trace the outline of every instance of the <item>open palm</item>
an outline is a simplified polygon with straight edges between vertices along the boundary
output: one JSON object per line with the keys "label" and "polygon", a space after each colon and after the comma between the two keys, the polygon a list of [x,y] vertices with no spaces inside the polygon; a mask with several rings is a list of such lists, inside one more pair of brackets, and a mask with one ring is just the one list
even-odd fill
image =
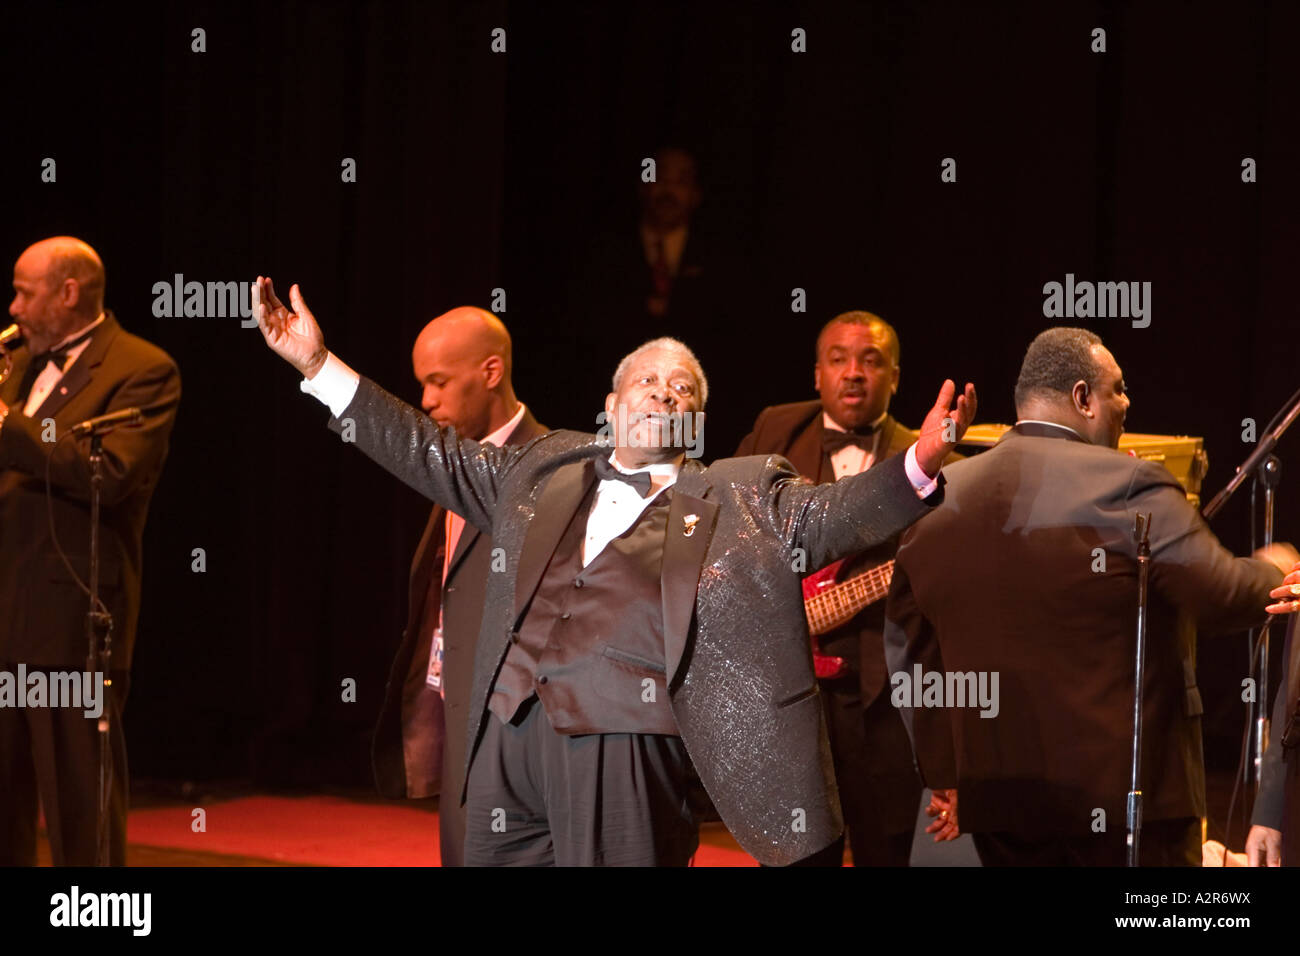
{"label": "open palm", "polygon": [[328,353],[323,342],[323,333],[306,304],[296,283],[290,289],[291,311],[277,298],[270,278],[259,276],[252,290],[252,311],[266,342],[275,353],[290,363],[307,378],[312,378],[324,363]]}

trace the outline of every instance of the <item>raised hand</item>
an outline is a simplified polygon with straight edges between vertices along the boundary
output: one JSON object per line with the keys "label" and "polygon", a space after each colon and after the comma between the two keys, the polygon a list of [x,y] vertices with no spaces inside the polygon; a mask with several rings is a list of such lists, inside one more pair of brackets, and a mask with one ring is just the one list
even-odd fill
{"label": "raised hand", "polygon": [[977,409],[977,399],[974,384],[966,383],[964,394],[957,396],[955,409],[951,407],[956,390],[953,380],[945,380],[934,405],[923,422],[916,448],[917,463],[930,478],[937,476],[945,459],[953,450],[973,420]]}
{"label": "raised hand", "polygon": [[328,354],[323,342],[323,334],[301,295],[298,285],[290,286],[290,299],[295,311],[290,312],[277,297],[270,278],[259,276],[252,288],[252,312],[267,343],[274,352],[292,365],[308,379],[313,378],[324,364]]}

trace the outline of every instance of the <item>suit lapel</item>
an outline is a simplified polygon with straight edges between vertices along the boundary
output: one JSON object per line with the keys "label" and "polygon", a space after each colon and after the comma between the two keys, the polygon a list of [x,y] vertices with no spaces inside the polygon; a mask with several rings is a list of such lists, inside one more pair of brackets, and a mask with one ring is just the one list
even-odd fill
{"label": "suit lapel", "polygon": [[823,448],[823,440],[824,426],[820,406],[816,415],[791,443],[786,457],[800,473],[818,482],[827,480],[827,476],[823,474],[824,467],[827,457]]}
{"label": "suit lapel", "polygon": [[666,528],[661,571],[661,585],[667,683],[671,685],[682,658],[695,605],[698,582],[719,509],[718,504],[705,499],[710,487],[699,465],[687,462],[674,486]]}
{"label": "suit lapel", "polygon": [[455,574],[460,564],[469,550],[481,534],[480,529],[464,521],[456,546],[455,551],[451,558],[447,571],[446,580],[450,581]]}
{"label": "suit lapel", "polygon": [[56,416],[71,399],[91,382],[98,367],[102,362],[113,339],[120,328],[110,311],[103,322],[93,333],[84,350],[67,372],[56,384],[48,396],[33,412],[33,417],[46,418]]}
{"label": "suit lapel", "polygon": [[[481,534],[477,527],[465,522],[447,570],[446,580],[450,581],[457,571],[458,567]],[[505,440],[504,445],[523,444],[545,431],[532,416],[530,411],[526,409],[519,423]]]}
{"label": "suit lapel", "polygon": [[515,594],[515,609],[512,623],[517,622],[539,584],[544,571],[564,532],[595,478],[595,472],[586,459],[561,466],[553,474],[538,499],[534,517],[527,531],[519,563]]}

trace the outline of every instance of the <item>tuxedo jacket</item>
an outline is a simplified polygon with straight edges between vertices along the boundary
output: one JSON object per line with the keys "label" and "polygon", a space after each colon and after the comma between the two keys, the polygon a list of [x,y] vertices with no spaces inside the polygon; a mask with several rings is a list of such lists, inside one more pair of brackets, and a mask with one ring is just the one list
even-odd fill
{"label": "tuxedo jacket", "polygon": [[[810,855],[840,836],[842,820],[817,683],[814,676],[802,603],[799,548],[811,567],[877,545],[930,511],[908,480],[901,457],[834,485],[813,486],[777,456],[722,460],[707,468],[687,459],[673,488],[664,542],[661,578],[667,684],[672,712],[697,773],[723,819],[742,846],[763,864],[786,864]],[[522,446],[494,447],[459,438],[363,377],[349,406],[329,426],[338,433],[350,419],[356,446],[400,479],[488,534],[505,556],[504,571],[489,574],[470,697],[466,775],[487,719],[487,699],[499,668],[560,539],[585,496],[584,463],[611,450],[598,436],[570,431],[550,432]]]}
{"label": "tuxedo jacket", "polygon": [[[751,431],[742,441],[736,452],[737,457],[761,453],[782,455],[804,476],[818,483],[834,482],[836,478],[831,462],[822,445],[824,432],[823,407],[818,399],[767,407],[760,412]],[[863,609],[851,621],[821,637],[821,646],[826,653],[844,657],[857,666],[863,707],[869,707],[888,684],[883,644],[884,602],[880,601]],[[919,432],[908,429],[888,414],[881,424],[877,455],[872,467],[905,451],[919,436]],[[847,573],[861,571],[893,559],[897,546],[897,537],[855,557]],[[945,466],[963,457],[954,453],[946,459]]]}
{"label": "tuxedo jacket", "polygon": [[[21,413],[27,396],[17,394],[30,360],[26,347],[15,350],[13,374],[0,390],[0,397],[11,410],[0,431],[0,608],[0,661],[61,669],[84,669],[87,655],[86,616],[89,601],[66,570],[51,538],[44,479],[48,463],[52,492],[53,521],[60,546],[83,581],[88,581],[90,438],[65,437],[73,424],[120,409],[139,407],[145,415],[141,426],[118,428],[103,437],[100,551],[100,593],[113,617],[113,668],[130,667],[140,602],[142,536],[150,500],[162,469],[181,392],[179,370],[163,350],[123,330],[110,312],[79,357],[30,418]],[[46,419],[53,419],[54,443],[47,442]]]}
{"label": "tuxedo jacket", "polygon": [[885,641],[891,672],[973,673],[998,674],[997,716],[982,717],[980,706],[904,707],[922,777],[930,787],[958,787],[960,826],[967,832],[1005,831],[1038,836],[1087,836],[1103,809],[1107,828],[1122,828],[1130,776],[1137,590],[1135,515],[1150,512],[1151,561],[1145,674],[1142,782],[1146,819],[1196,818],[1205,814],[1200,697],[1195,674],[1196,627],[1211,633],[1256,625],[1281,574],[1269,563],[1233,556],[1221,546],[1170,473],[1160,465],[1086,442],[1063,429],[1025,424],[1012,429],[993,449],[947,468],[946,500],[927,521],[903,535],[888,602]]}
{"label": "tuxedo jacket", "polygon": [[1269,744],[1263,759],[1260,782],[1254,805],[1252,824],[1269,827],[1282,832],[1282,863],[1286,866],[1300,866],[1300,748],[1284,749],[1282,739],[1287,724],[1300,709],[1300,655],[1297,651],[1297,627],[1300,623],[1300,615],[1291,615],[1288,619],[1285,648],[1282,658],[1283,678],[1276,697],[1271,719]]}
{"label": "tuxedo jacket", "polygon": [[[461,857],[457,845],[463,842],[463,821],[457,826],[465,760],[465,743],[475,646],[481,625],[484,595],[491,562],[492,540],[475,526],[464,524],[444,580],[446,508],[434,505],[410,568],[407,622],[392,667],[372,745],[372,759],[377,788],[384,796],[399,798],[445,797],[440,806],[440,827],[451,836],[443,845],[443,865],[455,864]],[[444,634],[443,685],[441,694],[425,682],[432,635],[421,624],[436,620],[441,607]],[[527,410],[504,444],[522,444],[548,431]]]}

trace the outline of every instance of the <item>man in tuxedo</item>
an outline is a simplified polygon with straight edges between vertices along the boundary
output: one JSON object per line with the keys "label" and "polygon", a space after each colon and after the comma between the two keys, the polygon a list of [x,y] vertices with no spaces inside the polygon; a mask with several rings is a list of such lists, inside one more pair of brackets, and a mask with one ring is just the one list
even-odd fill
{"label": "man in tuxedo", "polygon": [[[69,431],[77,423],[118,410],[138,407],[145,417],[139,426],[117,428],[104,436],[99,580],[101,600],[112,617],[111,693],[104,694],[104,717],[111,717],[112,768],[107,839],[111,864],[124,865],[128,777],[121,712],[126,696],[140,602],[142,538],[149,502],[163,465],[180,395],[179,371],[167,353],[124,330],[103,306],[105,275],[101,259],[89,245],[70,237],[55,237],[24,250],[14,269],[15,296],[9,310],[25,342],[14,354],[13,374],[0,389],[0,608],[0,671],[84,672],[87,668],[87,597],[80,584],[88,579],[90,437]],[[99,744],[96,720],[80,707],[15,708],[11,702],[0,708],[0,865],[35,865],[38,798],[44,809],[52,856],[56,864],[93,865],[97,858]],[[66,552],[71,571],[58,554],[57,544]],[[47,511],[46,475],[52,491]]]}
{"label": "man in tuxedo", "polygon": [[[425,798],[439,795],[441,865],[463,866],[465,825],[460,795],[464,782],[465,750],[474,650],[481,624],[484,593],[492,559],[492,539],[440,505],[435,504],[411,564],[408,619],[392,668],[373,744],[373,763],[378,791],[392,798]],[[453,428],[462,436],[497,446],[524,444],[547,431],[515,396],[512,384],[512,349],[509,333],[498,317],[479,308],[461,307],[437,317],[422,330],[411,353],[414,373],[422,387],[422,409],[441,426]]]}
{"label": "man in tuxedo", "polygon": [[698,214],[704,195],[696,159],[688,150],[673,146],[658,149],[652,157],[655,163],[654,179],[637,183],[637,219],[620,223],[617,228],[601,232],[578,273],[570,277],[569,311],[579,314],[593,313],[621,315],[661,327],[686,328],[715,317],[719,307],[737,294],[732,280],[738,250],[699,222]]}
{"label": "man in tuxedo", "polygon": [[[900,715],[890,702],[883,645],[884,601],[879,600],[856,611],[841,612],[844,621],[816,639],[823,664],[819,679],[845,824],[855,866],[907,866],[922,787],[914,766],[911,747]],[[736,451],[737,456],[766,453],[783,455],[806,477],[821,484],[860,473],[906,451],[919,436],[889,415],[889,402],[899,387],[899,337],[891,325],[870,312],[852,311],[835,316],[822,329],[817,340],[813,382],[820,399],[766,407]],[[847,580],[889,563],[898,544],[893,540],[846,560],[827,582]],[[817,862],[835,866],[842,865],[843,844],[840,840]]]}
{"label": "man in tuxedo", "polygon": [[973,385],[950,407],[957,389],[946,381],[915,445],[888,465],[832,485],[813,486],[776,456],[724,459],[705,469],[694,459],[708,384],[689,349],[670,338],[650,341],[620,362],[601,417],[602,435],[554,431],[521,448],[498,448],[466,440],[391,397],[331,355],[296,286],[291,289],[292,313],[277,300],[268,280],[258,279],[254,310],[269,346],[304,375],[303,388],[331,407],[330,426],[399,478],[491,535],[504,557],[502,570],[489,575],[471,697],[466,795],[466,861],[471,864],[685,864],[699,841],[691,798],[696,774],[739,843],[762,863],[788,864],[823,849],[841,834],[842,820],[804,622],[797,552],[816,565],[874,546],[926,513],[939,490],[939,465],[975,411]]}
{"label": "man in tuxedo", "polygon": [[[1270,723],[1269,745],[1265,751],[1246,849],[1249,866],[1300,866],[1300,655],[1296,650],[1296,632],[1298,617],[1292,616],[1288,622],[1282,668],[1283,678],[1276,697]],[[1271,614],[1295,615],[1300,608],[1300,564],[1296,564],[1270,596],[1278,600],[1266,608]]]}
{"label": "man in tuxedo", "polygon": [[[1268,592],[1282,576],[1270,561],[1233,557],[1219,543],[1165,468],[1116,451],[1129,403],[1121,371],[1098,337],[1083,329],[1055,328],[1041,333],[1028,348],[1016,388],[1017,423],[992,450],[944,469],[949,482],[944,506],[902,537],[888,601],[885,637],[895,695],[912,732],[919,766],[927,785],[957,790],[943,816],[952,833],[970,831],[984,865],[1122,865],[1125,859],[1125,806],[1131,759],[1137,559],[1135,515],[1150,512],[1150,589],[1144,703],[1142,862],[1147,865],[1198,865],[1205,803],[1199,696],[1195,676],[1195,631],[1222,632],[1259,623]],[[958,573],[934,566],[953,554],[969,556]]]}

